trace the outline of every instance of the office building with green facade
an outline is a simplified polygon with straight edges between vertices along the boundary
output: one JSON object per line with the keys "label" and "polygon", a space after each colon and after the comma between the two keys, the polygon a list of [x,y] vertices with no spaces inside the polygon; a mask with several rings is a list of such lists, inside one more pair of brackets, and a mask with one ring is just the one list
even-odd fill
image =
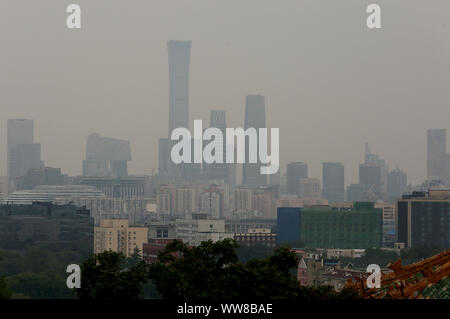
{"label": "office building with green facade", "polygon": [[382,209],[374,208],[374,203],[370,202],[354,202],[353,208],[338,208],[327,206],[310,207],[300,208],[290,208],[282,207],[278,208],[278,243],[300,241],[307,248],[328,248],[351,249],[362,249],[372,247],[381,247],[382,243]]}

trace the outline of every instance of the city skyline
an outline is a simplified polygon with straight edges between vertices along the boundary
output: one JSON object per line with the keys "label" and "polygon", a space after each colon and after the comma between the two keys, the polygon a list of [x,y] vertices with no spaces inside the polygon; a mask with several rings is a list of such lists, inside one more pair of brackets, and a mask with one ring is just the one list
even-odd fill
{"label": "city skyline", "polygon": [[[441,1],[424,13],[434,16],[429,24],[414,24],[425,5],[414,0],[417,11],[404,11],[401,6],[387,3],[382,5],[392,14],[401,14],[408,23],[400,24],[389,15],[384,19],[390,26],[390,35],[381,30],[375,35],[356,28],[361,16],[353,3],[334,5],[324,13],[329,21],[326,25],[308,18],[308,13],[321,11],[325,6],[321,0],[304,6],[290,2],[283,7],[276,7],[267,1],[260,1],[252,23],[247,22],[253,3],[239,4],[237,14],[227,4],[205,5],[204,0],[190,7],[180,4],[166,5],[158,1],[153,5],[168,14],[174,10],[187,9],[172,27],[155,16],[156,32],[151,28],[140,28],[139,19],[126,19],[120,30],[108,20],[101,26],[90,20],[85,21],[82,32],[71,36],[50,26],[59,19],[45,14],[50,3],[44,1],[38,6],[31,3],[33,15],[23,14],[23,4],[7,3],[9,12],[18,19],[2,19],[8,28],[16,28],[17,39],[6,38],[6,46],[12,48],[1,54],[0,62],[7,72],[0,78],[2,91],[0,115],[4,122],[9,118],[33,118],[35,122],[35,137],[42,145],[42,159],[49,166],[62,168],[66,174],[80,175],[86,137],[93,132],[130,141],[134,157],[129,166],[130,174],[149,173],[158,166],[158,138],[166,136],[169,101],[166,42],[171,39],[192,40],[189,124],[195,119],[208,120],[210,110],[223,108],[227,113],[227,124],[232,127],[243,127],[245,96],[253,94],[265,95],[267,127],[280,127],[280,167],[284,172],[287,162],[302,161],[308,163],[311,176],[321,178],[322,162],[340,162],[344,164],[346,185],[358,182],[358,165],[364,160],[361,150],[366,141],[391,167],[400,166],[414,185],[426,179],[426,130],[430,128],[450,129],[446,121],[448,117],[450,44],[441,39],[448,39],[448,28],[442,27],[449,4]],[[49,25],[42,25],[40,39],[45,44],[32,54],[16,41],[33,44],[27,29],[21,26],[22,19],[28,19],[37,26],[43,23],[37,17],[46,16]],[[213,33],[199,32],[216,18],[224,19],[236,14],[236,24],[216,28]],[[420,45],[412,39],[398,45],[392,39],[412,29],[421,40]],[[4,137],[1,142],[1,175],[6,175],[6,142]],[[276,48],[286,44],[291,53],[285,56],[268,44]],[[356,55],[365,66],[364,70],[355,69],[353,60]],[[84,9],[91,11],[102,5],[101,1],[95,4],[83,4]],[[282,13],[286,24],[268,23]],[[340,21],[338,30],[332,32],[327,25]],[[77,48],[92,47],[88,57]],[[257,26],[263,27],[264,37],[254,32]],[[94,38],[100,34],[105,37],[102,45]],[[408,113],[408,125],[398,125],[404,118]],[[156,39],[144,45],[142,37]],[[374,74],[383,79],[383,83],[370,78]],[[116,2],[113,7],[119,11],[123,4]],[[130,7],[130,11],[139,15],[138,8]],[[127,35],[137,32],[139,36],[130,39]],[[117,44],[127,44],[126,48],[118,49]],[[2,126],[1,137],[6,135],[6,128]],[[398,152],[399,147],[406,148],[409,152]],[[376,46],[385,48],[380,54]],[[52,74],[52,78],[38,75]],[[19,95],[24,90],[30,94]],[[430,58],[423,61],[424,54]]]}

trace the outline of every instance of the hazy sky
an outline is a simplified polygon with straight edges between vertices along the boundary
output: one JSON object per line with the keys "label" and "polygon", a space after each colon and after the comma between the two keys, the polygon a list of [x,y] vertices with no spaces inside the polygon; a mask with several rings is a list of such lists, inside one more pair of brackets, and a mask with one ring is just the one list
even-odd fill
{"label": "hazy sky", "polygon": [[[406,171],[411,182],[421,182],[426,176],[426,128],[446,128],[450,131],[450,1],[446,0],[326,0],[38,0],[1,0],[0,5],[0,99],[1,175],[6,175],[6,122],[8,118],[31,118],[35,120],[35,141],[41,143],[43,158],[48,166],[59,167],[71,175],[80,174],[87,136],[94,132],[131,141],[133,160],[130,164],[130,173],[149,173],[157,164],[157,139],[168,134],[168,75],[167,40],[192,40],[190,96],[190,118],[208,121],[210,109],[226,109],[229,127],[243,127],[245,95],[265,94],[268,127],[280,127],[281,144],[280,159],[283,167],[289,161],[308,162],[311,177],[321,177],[321,162],[326,161],[343,161],[346,171],[346,184],[358,181],[358,164],[362,162],[365,142],[393,168],[397,165]],[[366,26],[366,5],[377,2],[382,8],[382,30],[369,30]],[[82,30],[66,29],[66,5],[76,3],[82,7]]]}

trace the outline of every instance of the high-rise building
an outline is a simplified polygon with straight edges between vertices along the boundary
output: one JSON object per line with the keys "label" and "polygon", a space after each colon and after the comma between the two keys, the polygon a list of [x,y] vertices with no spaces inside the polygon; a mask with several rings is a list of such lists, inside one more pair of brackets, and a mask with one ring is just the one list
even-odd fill
{"label": "high-rise building", "polygon": [[292,195],[298,195],[299,190],[298,190],[300,178],[308,178],[308,168],[306,163],[300,162],[294,162],[292,163],[287,164],[287,170],[286,174],[287,178],[287,194]]}
{"label": "high-rise building", "polygon": [[430,179],[434,178],[435,179],[437,178],[443,181],[446,179],[446,166],[445,168],[446,160],[446,129],[427,129],[427,177]]}
{"label": "high-rise building", "polygon": [[391,200],[395,201],[397,199],[401,198],[402,194],[405,190],[407,186],[407,174],[402,171],[397,167],[393,171],[389,172],[388,177],[388,198],[391,202]]}
{"label": "high-rise building", "polygon": [[[189,128],[189,73],[190,65],[191,41],[176,41],[172,40],[167,42],[168,50],[169,72],[169,130],[168,134],[169,142],[168,152],[169,150],[168,159],[171,159],[170,155],[170,151],[175,142],[171,140],[171,134],[174,129],[179,128]],[[183,173],[183,170],[189,170],[189,164],[185,163],[180,164],[176,164],[169,160],[168,163],[168,167],[169,175],[173,177],[181,176],[184,174],[189,174],[189,172]]]}
{"label": "high-rise building", "polygon": [[20,176],[20,168],[19,145],[29,144],[33,144],[34,134],[34,125],[33,120],[21,119],[9,119],[7,123],[7,150],[8,156],[7,171],[8,177],[10,181]]}
{"label": "high-rise building", "polygon": [[363,191],[367,193],[367,192],[372,194],[379,199],[383,199],[385,197],[387,190],[387,174],[388,168],[385,162],[385,160],[380,158],[379,155],[372,153],[367,142],[365,145],[365,160],[364,164],[361,164],[359,168],[359,184],[363,187]]}
{"label": "high-rise building", "polygon": [[364,192],[370,190],[377,194],[381,194],[382,174],[381,167],[377,165],[364,163],[359,165],[359,183],[362,187]]}
{"label": "high-rise building", "polygon": [[[250,95],[246,97],[245,114],[245,129],[254,128],[259,132],[260,128],[266,128],[265,99],[263,95]],[[262,165],[259,160],[259,156],[257,156],[257,163],[248,163],[249,159],[249,138],[246,138],[245,151],[246,162],[243,166],[243,177],[242,184],[252,187],[266,186],[267,182],[267,175],[261,174],[260,170]],[[259,145],[256,147],[257,155],[259,154]]]}
{"label": "high-rise building", "polygon": [[323,182],[323,196],[327,199],[330,204],[336,202],[345,202],[345,186],[344,167],[341,163],[325,162],[323,164],[323,172],[322,176]]}
{"label": "high-rise building", "polygon": [[258,215],[263,218],[271,219],[276,218],[275,203],[275,194],[269,190],[263,189],[253,190],[252,199],[252,211],[258,212]]}
{"label": "high-rise building", "polygon": [[380,202],[382,203],[375,203],[374,207],[382,209],[383,229],[383,247],[393,247],[395,243],[395,215],[396,206],[392,204],[386,203]]}
{"label": "high-rise building", "polygon": [[83,162],[83,176],[94,177],[126,177],[128,174],[127,162],[131,160],[131,147],[129,141],[106,137],[104,137],[96,133],[88,135],[86,147],[86,158]]}
{"label": "high-rise building", "polygon": [[205,214],[209,218],[215,219],[224,218],[224,191],[219,187],[215,185],[211,185],[206,189],[204,189],[200,196],[200,213]]}
{"label": "high-rise building", "polygon": [[300,241],[308,248],[327,248],[350,249],[363,249],[371,247],[381,247],[382,243],[382,210],[374,207],[374,203],[359,202],[355,202],[353,208],[345,209],[330,207],[329,206],[321,207],[290,208],[282,207],[278,208],[277,220],[278,243]]}
{"label": "high-rise building", "polygon": [[316,178],[301,178],[299,181],[298,194],[298,198],[305,199],[319,199],[321,194],[320,189],[320,180]]}
{"label": "high-rise building", "polygon": [[[230,185],[230,190],[233,190],[236,182],[236,164],[226,164],[226,146],[227,142],[226,137],[226,112],[221,110],[212,110],[210,116],[210,128],[216,128],[220,130],[222,134],[222,138],[217,137],[217,141],[223,146],[222,155],[222,163],[203,163],[203,169],[204,173],[207,179],[212,180],[223,180]],[[205,145],[210,142],[205,141]]]}
{"label": "high-rise building", "polygon": [[32,169],[39,168],[41,165],[41,145],[36,143],[31,144],[21,144],[17,146],[18,162],[18,176],[21,177],[25,176],[31,168]]}
{"label": "high-rise building", "polygon": [[198,205],[195,190],[193,187],[185,187],[181,188],[176,188],[176,214],[181,218],[185,218],[191,214],[197,212]]}
{"label": "high-rise building", "polygon": [[407,248],[422,246],[437,246],[443,249],[450,248],[450,191],[447,189],[431,189],[427,192],[414,192],[410,195],[403,195],[401,199],[397,201],[396,232],[396,243],[404,243]]}
{"label": "high-rise building", "polygon": [[252,210],[252,202],[253,190],[244,187],[240,187],[234,191],[233,197],[232,210],[235,212],[247,212]]}
{"label": "high-rise building", "polygon": [[361,200],[363,192],[363,187],[359,184],[350,184],[347,188],[346,197],[346,201],[350,202],[359,201]]}

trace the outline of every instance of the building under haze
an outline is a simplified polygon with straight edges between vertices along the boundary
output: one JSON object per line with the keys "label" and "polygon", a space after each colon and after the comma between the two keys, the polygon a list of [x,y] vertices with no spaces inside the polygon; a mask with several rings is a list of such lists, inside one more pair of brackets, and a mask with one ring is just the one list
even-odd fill
{"label": "building under haze", "polygon": [[34,124],[33,120],[23,119],[9,119],[7,123],[7,146],[8,158],[7,165],[8,177],[10,181],[14,180],[18,177],[25,175],[30,168],[37,168],[41,165],[40,150],[40,144],[34,144]]}
{"label": "building under haze", "polygon": [[321,197],[320,180],[317,178],[302,178],[299,180],[298,193],[298,198],[303,199],[318,199]]}
{"label": "building under haze", "polygon": [[[255,128],[258,134],[260,128],[266,128],[265,98],[261,95],[250,95],[246,97],[245,114],[245,131],[249,128]],[[248,163],[249,155],[249,151],[248,138],[246,138],[245,149],[246,162],[243,166],[243,171],[242,184],[252,187],[266,186],[267,182],[267,175],[261,174],[260,170],[262,165],[259,160],[259,156],[257,156],[257,163]],[[259,144],[256,149],[258,155],[259,153]]]}
{"label": "building under haze", "polygon": [[407,174],[399,169],[397,166],[393,171],[389,172],[388,177],[388,182],[387,193],[389,201],[393,202],[397,199],[401,198],[402,194],[406,189],[407,185]]}
{"label": "building under haze", "polygon": [[287,164],[287,173],[286,171],[287,179],[287,194],[292,195],[298,195],[299,191],[299,182],[301,178],[308,178],[308,168],[306,163],[300,162],[295,162]]}
{"label": "building under haze", "polygon": [[323,197],[327,199],[330,204],[337,202],[345,202],[345,185],[344,166],[340,163],[324,162],[322,168],[323,192]]}
{"label": "building under haze", "polygon": [[378,155],[371,152],[368,142],[365,145],[365,162],[359,165],[359,183],[363,188],[363,192],[370,193],[378,199],[384,199],[387,191],[387,166],[384,159],[381,159]]}
{"label": "building under haze", "polygon": [[446,129],[427,129],[427,175],[428,179],[439,179],[442,181],[446,181]]}
{"label": "building under haze", "polygon": [[[232,164],[226,163],[226,146],[227,142],[226,137],[226,130],[227,126],[226,121],[226,112],[221,110],[212,110],[210,116],[210,128],[216,128],[220,130],[222,134],[222,139],[218,141],[223,145],[222,155],[222,163],[214,163],[210,164],[206,163],[203,164],[203,172],[206,178],[210,180],[223,180],[230,185],[230,191],[234,188],[236,181],[236,165]],[[206,140],[205,143],[209,143]]]}
{"label": "building under haze", "polygon": [[169,159],[168,164],[168,172],[171,177],[178,177],[184,174],[189,174],[189,172],[183,172],[183,170],[189,170],[189,164],[174,164],[171,160],[170,151],[175,142],[171,141],[171,134],[174,129],[179,128],[189,128],[189,78],[191,46],[193,42],[189,41],[179,41],[171,40],[167,42],[168,51],[169,73],[169,130],[168,135],[169,141],[167,158]]}
{"label": "building under haze", "polygon": [[167,176],[169,171],[169,159],[170,161],[169,152],[169,139],[165,138],[161,138],[159,139],[158,150],[158,172],[160,176]]}
{"label": "building under haze", "polygon": [[363,192],[363,187],[359,184],[351,184],[347,186],[346,197],[346,201],[350,202],[359,201],[361,200]]}
{"label": "building under haze", "polygon": [[86,158],[83,162],[83,176],[92,177],[126,177],[128,174],[128,163],[131,159],[131,149],[129,141],[100,136],[100,134],[93,133],[89,135],[87,139],[86,154]]}

